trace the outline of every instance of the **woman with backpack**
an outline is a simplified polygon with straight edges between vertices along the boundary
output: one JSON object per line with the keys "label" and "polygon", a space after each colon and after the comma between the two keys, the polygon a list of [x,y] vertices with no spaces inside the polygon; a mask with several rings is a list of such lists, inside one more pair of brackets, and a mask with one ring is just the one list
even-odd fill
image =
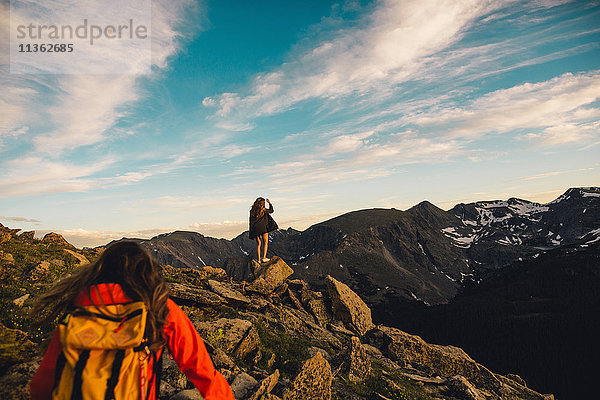
{"label": "woman with backpack", "polygon": [[[250,211],[249,226],[249,239],[255,239],[257,243],[257,258],[258,262],[267,262],[271,260],[266,257],[268,245],[268,232],[270,232],[278,229],[278,225],[273,219],[270,214],[274,212],[273,206],[269,199],[266,199],[269,205],[268,210],[265,206],[265,199],[259,196],[253,204]],[[262,248],[262,258],[261,255],[261,246]]]}
{"label": "woman with backpack", "polygon": [[157,263],[141,246],[132,241],[122,241],[110,245],[94,263],[79,267],[73,274],[62,279],[38,299],[31,313],[47,312],[42,321],[47,323],[63,315],[40,365],[30,384],[31,399],[49,399],[158,399],[159,391],[162,353],[166,346],[181,370],[207,400],[235,400],[230,387],[224,378],[214,367],[203,341],[187,316],[168,296],[168,288]]}

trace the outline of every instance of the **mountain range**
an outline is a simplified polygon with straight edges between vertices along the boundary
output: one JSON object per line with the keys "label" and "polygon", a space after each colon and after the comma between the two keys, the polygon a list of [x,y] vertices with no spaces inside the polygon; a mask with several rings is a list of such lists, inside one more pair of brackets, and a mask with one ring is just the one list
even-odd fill
{"label": "mountain range", "polygon": [[[460,346],[488,365],[502,372],[516,371],[527,379],[531,387],[555,393],[559,399],[584,399],[595,390],[589,385],[572,382],[592,382],[599,353],[596,338],[600,336],[600,261],[600,187],[570,188],[554,201],[544,204],[516,198],[460,204],[446,211],[425,200],[406,211],[376,208],[350,212],[312,226],[302,232],[291,228],[270,234],[270,253],[284,259],[294,270],[292,277],[308,282],[316,290],[325,290],[325,277],[329,275],[346,284],[360,295],[372,309],[374,322],[388,324],[419,335],[431,342]],[[201,268],[207,265],[222,266],[230,276],[240,280],[248,279],[251,273],[248,266],[256,248],[245,232],[231,240],[215,239],[193,232],[177,231],[139,242],[153,252],[160,262],[176,267]]]}
{"label": "mountain range", "polygon": [[[460,204],[445,212],[426,200],[405,211],[375,208],[350,212],[312,226],[303,231],[291,229],[277,231],[270,235],[269,253],[282,257],[294,270],[294,276],[322,288],[324,277],[328,274],[344,282],[357,291],[373,306],[393,298],[421,302],[427,305],[445,304],[455,297],[463,287],[471,281],[479,281],[488,271],[504,267],[516,262],[536,257],[549,250],[564,246],[584,247],[600,239],[600,188],[571,188],[551,203],[541,204],[517,198]],[[152,252],[161,263],[176,267],[201,268],[207,265],[224,267],[228,274],[244,280],[249,274],[248,266],[256,247],[255,242],[249,239],[246,231],[232,240],[210,238],[195,232],[177,231],[160,235],[148,240],[135,239]]]}

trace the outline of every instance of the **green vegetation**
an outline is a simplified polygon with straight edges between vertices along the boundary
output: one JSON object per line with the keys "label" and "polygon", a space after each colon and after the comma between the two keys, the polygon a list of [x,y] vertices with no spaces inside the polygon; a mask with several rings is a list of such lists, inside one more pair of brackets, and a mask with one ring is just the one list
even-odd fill
{"label": "green vegetation", "polygon": [[[27,333],[30,340],[34,342],[41,342],[54,330],[55,324],[39,327],[33,327],[34,318],[29,314],[32,304],[40,293],[44,291],[46,287],[78,266],[80,261],[71,254],[63,250],[68,246],[58,244],[48,243],[26,236],[22,237],[1,226],[4,241],[0,245],[0,277],[2,281],[0,288],[0,323],[10,329],[18,329]],[[15,300],[27,295],[29,295],[20,305],[14,304]]]}
{"label": "green vegetation", "polygon": [[407,378],[397,371],[390,368],[376,361],[372,361],[372,373],[365,381],[356,383],[346,380],[343,381],[351,391],[359,395],[367,397],[376,392],[384,396],[394,400],[428,400],[432,398],[424,389],[421,385]]}
{"label": "green vegetation", "polygon": [[[275,328],[262,323],[255,323],[261,342],[260,349],[263,355],[258,364],[260,367],[271,372],[278,368],[283,376],[292,379],[295,377],[303,363],[310,357],[308,348],[314,344],[306,338],[291,335],[280,329]],[[268,368],[267,361],[275,354],[275,361],[272,367]]]}

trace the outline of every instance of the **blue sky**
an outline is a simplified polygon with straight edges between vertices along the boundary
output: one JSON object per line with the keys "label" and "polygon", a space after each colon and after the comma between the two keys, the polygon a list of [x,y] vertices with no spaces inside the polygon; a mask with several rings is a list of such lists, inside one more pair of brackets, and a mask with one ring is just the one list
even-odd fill
{"label": "blue sky", "polygon": [[[272,199],[279,226],[300,229],[350,210],[377,207],[405,209],[427,199],[445,210],[460,202],[518,197],[548,203],[570,187],[600,185],[600,3],[596,1],[456,1],[426,0],[325,2],[299,1],[176,1],[152,3],[152,64],[149,71],[111,75],[41,73],[28,75],[9,73],[8,42],[3,36],[0,105],[0,223],[28,230],[60,232],[77,246],[100,245],[124,236],[148,237],[178,229],[193,230],[209,236],[232,238],[246,229],[249,206],[258,195]],[[10,20],[42,13],[31,3],[16,15],[3,3],[2,19],[5,32]],[[130,53],[107,49],[106,56],[135,70],[141,61]],[[45,3],[48,14],[70,2],[57,0]]]}

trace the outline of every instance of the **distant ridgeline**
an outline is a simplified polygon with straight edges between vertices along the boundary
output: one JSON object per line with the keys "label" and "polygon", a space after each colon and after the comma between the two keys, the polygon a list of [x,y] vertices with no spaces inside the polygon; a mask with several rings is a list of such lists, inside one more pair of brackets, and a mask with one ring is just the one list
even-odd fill
{"label": "distant ridgeline", "polygon": [[[261,341],[250,365],[248,360],[228,366],[232,383],[243,370],[259,383],[268,376],[275,381],[274,395],[291,398],[288,385],[317,346],[328,351],[328,367],[347,369],[353,356],[364,345],[375,372],[359,384],[338,375],[332,380],[334,397],[376,398],[370,392],[391,398],[428,398],[427,390],[441,398],[541,398],[539,394],[508,396],[517,381],[520,391],[524,382],[509,373],[519,373],[534,390],[557,393],[559,399],[584,398],[593,388],[597,348],[599,304],[600,188],[573,188],[548,205],[512,198],[506,201],[486,201],[457,205],[447,212],[425,201],[405,211],[393,209],[371,209],[351,212],[312,226],[302,232],[292,229],[273,231],[269,248],[293,273],[278,289],[266,294],[235,282],[253,282],[258,278],[250,260],[257,245],[243,233],[232,240],[210,238],[194,232],[175,231],[146,240],[133,238],[157,257],[172,283],[172,293],[198,293],[196,300],[179,300],[198,321],[227,317],[251,321]],[[32,232],[18,235],[17,231],[2,227],[0,235],[2,290],[1,322],[7,327],[27,330],[25,311],[34,297],[49,283],[87,259],[94,260],[103,248],[77,250],[67,243],[49,243],[50,239],[35,240]],[[462,371],[454,381],[448,371],[401,352],[412,345],[433,357],[427,343],[407,342],[407,334],[381,329],[365,332],[348,329],[348,318],[337,318],[326,276],[343,283],[360,296],[373,311],[373,320],[421,336],[429,342],[459,346],[492,369],[507,375],[490,386]],[[273,307],[282,307],[287,313],[276,312],[274,320],[294,321],[295,328],[277,326],[309,352],[299,352],[289,343],[275,343],[277,336],[266,338],[265,324],[254,324]],[[206,277],[208,266],[221,267],[233,283],[221,282],[251,301],[214,300],[214,294],[224,297],[222,291]],[[339,342],[340,348],[321,337],[316,341],[300,326],[311,326],[324,335],[333,334]],[[9,336],[22,343],[40,340],[51,327],[22,337],[12,331]],[[389,361],[402,368],[402,376],[389,376]],[[276,355],[271,365],[264,364],[279,348],[288,353]],[[239,398],[250,398],[257,391],[249,390]],[[470,396],[469,384],[482,397]],[[394,392],[388,378],[401,388]],[[355,334],[359,339],[358,345],[349,339]],[[276,368],[283,377],[272,377]],[[176,285],[193,284],[185,289]]]}

